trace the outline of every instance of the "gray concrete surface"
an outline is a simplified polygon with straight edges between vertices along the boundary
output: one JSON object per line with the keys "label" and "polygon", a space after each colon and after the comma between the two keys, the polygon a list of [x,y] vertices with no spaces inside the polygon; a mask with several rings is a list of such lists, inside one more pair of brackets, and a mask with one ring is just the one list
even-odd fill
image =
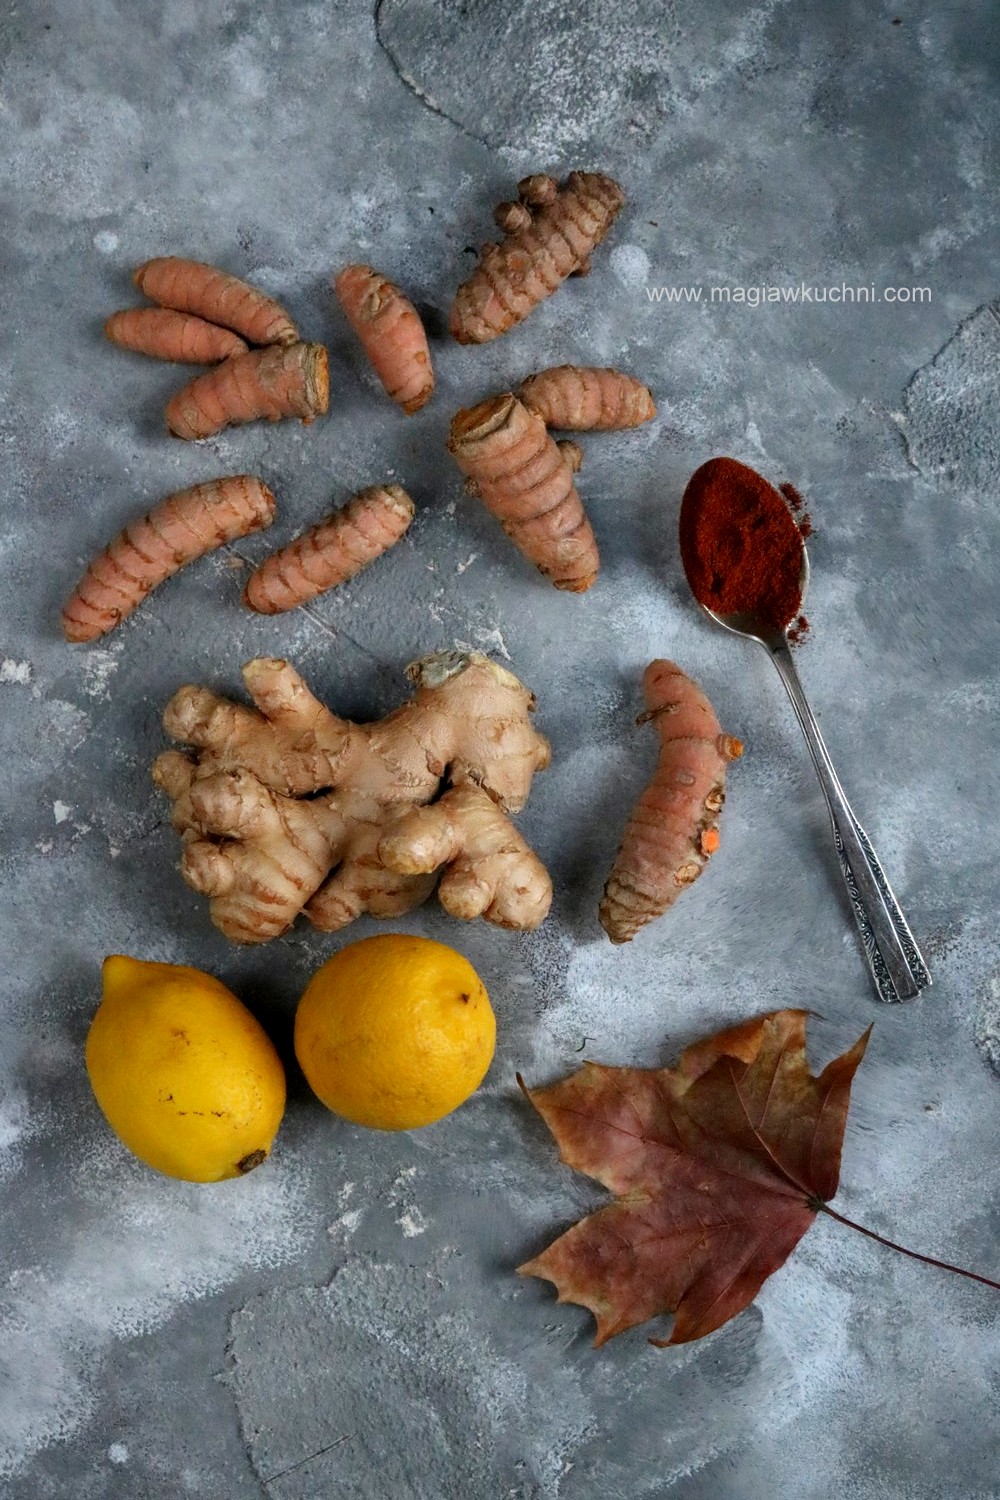
{"label": "gray concrete surface", "polygon": [[[631,2],[623,6],[381,0],[281,3],[64,3],[5,5],[0,25],[2,424],[0,759],[2,850],[0,1488],[9,1500],[364,1497],[742,1500],[982,1500],[998,1494],[998,1297],[820,1222],[743,1317],[700,1346],[657,1351],[639,1329],[594,1353],[589,1316],[511,1271],[602,1195],[566,1169],[514,1086],[563,1074],[586,1057],[652,1065],[722,1023],[787,1002],[812,1006],[817,1062],[876,1022],[846,1135],[841,1210],[918,1249],[998,1274],[1000,947],[997,934],[998,503],[997,26],[985,4]],[[553,916],[534,937],[456,926],[430,906],[397,926],[456,943],[480,969],[499,1013],[498,1057],[479,1097],[437,1127],[393,1137],[341,1125],[313,1101],[290,1059],[290,1018],[307,975],[338,943],[304,928],[261,951],[227,945],[176,873],[177,844],[147,780],[165,698],[186,679],[236,692],[239,664],[256,653],[286,654],[342,712],[374,718],[398,700],[408,659],[460,640],[497,653],[536,691],[555,756],[521,821],[556,877]],[[816,527],[804,678],[841,773],[931,960],[936,986],[911,1007],[879,1008],[857,953],[807,755],[767,660],[701,621],[685,591],[674,540],[684,479],[713,453],[730,453],[805,491]],[[226,980],[269,1025],[290,1064],[290,1108],[271,1162],[244,1181],[207,1189],[167,1182],[133,1161],[109,1133],[89,1094],[81,1053],[106,951],[198,964]],[[175,578],[103,645],[69,649],[57,613],[87,557],[126,520],[175,487],[234,469],[260,472],[279,494],[280,522],[239,549],[254,558],[361,485],[392,476],[413,490],[420,516],[396,552],[306,616],[254,619],[239,605],[240,571],[224,553]],[[130,267],[165,251],[214,260],[274,291],[331,354],[335,400],[323,423],[236,430],[199,447],[167,440],[160,410],[179,373],[105,346],[100,322],[130,298]],[[588,439],[581,486],[603,550],[601,581],[582,599],[547,590],[471,500],[442,449],[450,412],[545,362],[620,362],[651,382],[661,413],[644,431]],[[633,728],[642,666],[663,653],[697,674],[749,752],[733,773],[721,855],[669,917],[620,951],[597,928],[596,901],[625,816],[652,763],[651,736]],[[508,339],[462,350],[440,336],[451,294],[491,229],[490,209],[525,171],[579,165],[615,172],[630,199],[590,278],[569,285]],[[326,279],[347,258],[370,259],[409,288],[437,328],[438,398],[412,421],[387,405],[337,313]],[[708,287],[801,284],[932,288],[929,303],[710,305]],[[704,303],[651,303],[645,287],[699,285]]]}

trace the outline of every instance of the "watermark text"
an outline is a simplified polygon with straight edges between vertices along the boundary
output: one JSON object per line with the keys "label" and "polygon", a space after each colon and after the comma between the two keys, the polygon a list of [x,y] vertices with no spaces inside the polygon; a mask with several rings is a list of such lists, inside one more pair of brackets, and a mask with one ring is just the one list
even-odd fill
{"label": "watermark text", "polygon": [[650,303],[748,306],[754,308],[771,304],[807,305],[812,304],[929,304],[932,300],[931,287],[901,286],[851,285],[844,283],[828,285],[801,282],[795,285],[720,285],[644,286],[645,294]]}

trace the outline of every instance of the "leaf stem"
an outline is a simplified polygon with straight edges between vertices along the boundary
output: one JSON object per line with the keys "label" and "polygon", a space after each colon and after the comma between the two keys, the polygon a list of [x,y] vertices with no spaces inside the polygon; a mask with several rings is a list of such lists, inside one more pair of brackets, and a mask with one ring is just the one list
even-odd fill
{"label": "leaf stem", "polygon": [[814,1207],[840,1223],[855,1230],[873,1240],[906,1256],[927,1264],[978,1282],[1000,1291],[1000,1282],[939,1259],[916,1252],[886,1238],[837,1212],[824,1203],[815,1203]]}

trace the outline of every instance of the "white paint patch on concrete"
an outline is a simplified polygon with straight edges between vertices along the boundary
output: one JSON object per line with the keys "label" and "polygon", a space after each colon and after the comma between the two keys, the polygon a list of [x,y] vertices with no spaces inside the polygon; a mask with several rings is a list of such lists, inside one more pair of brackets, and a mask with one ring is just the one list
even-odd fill
{"label": "white paint patch on concrete", "polygon": [[0,684],[30,685],[33,673],[33,669],[29,661],[17,661],[11,658],[3,658],[0,662]]}
{"label": "white paint patch on concrete", "polygon": [[414,1206],[404,1210],[395,1222],[401,1227],[405,1237],[412,1238],[423,1234],[427,1227],[426,1221],[418,1208]]}
{"label": "white paint patch on concrete", "polygon": [[475,629],[474,633],[479,649],[489,653],[493,652],[498,654],[508,661],[512,660],[502,633],[498,627],[488,628],[484,627]]}
{"label": "white paint patch on concrete", "polygon": [[123,642],[119,641],[109,646],[93,649],[82,654],[80,660],[83,691],[89,697],[102,701],[110,698],[110,680],[119,667]]}
{"label": "white paint patch on concrete", "polygon": [[611,269],[616,278],[625,286],[636,287],[648,284],[650,273],[650,262],[646,252],[639,246],[632,243],[614,246],[610,256]]}
{"label": "white paint patch on concrete", "polygon": [[37,1118],[33,1117],[25,1091],[17,1086],[5,1085],[0,1097],[0,1180],[5,1180],[14,1175],[19,1166],[24,1145],[36,1133],[38,1125]]}
{"label": "white paint patch on concrete", "polygon": [[111,255],[119,248],[119,236],[110,230],[100,230],[93,236],[93,243],[98,252],[103,255]]}

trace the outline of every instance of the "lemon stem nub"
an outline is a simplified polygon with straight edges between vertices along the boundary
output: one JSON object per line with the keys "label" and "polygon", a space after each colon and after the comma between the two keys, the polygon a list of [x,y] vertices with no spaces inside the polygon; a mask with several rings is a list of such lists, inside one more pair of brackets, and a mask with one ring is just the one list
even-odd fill
{"label": "lemon stem nub", "polygon": [[244,1156],[236,1165],[236,1172],[240,1175],[245,1175],[263,1163],[267,1158],[267,1151],[258,1148]]}

